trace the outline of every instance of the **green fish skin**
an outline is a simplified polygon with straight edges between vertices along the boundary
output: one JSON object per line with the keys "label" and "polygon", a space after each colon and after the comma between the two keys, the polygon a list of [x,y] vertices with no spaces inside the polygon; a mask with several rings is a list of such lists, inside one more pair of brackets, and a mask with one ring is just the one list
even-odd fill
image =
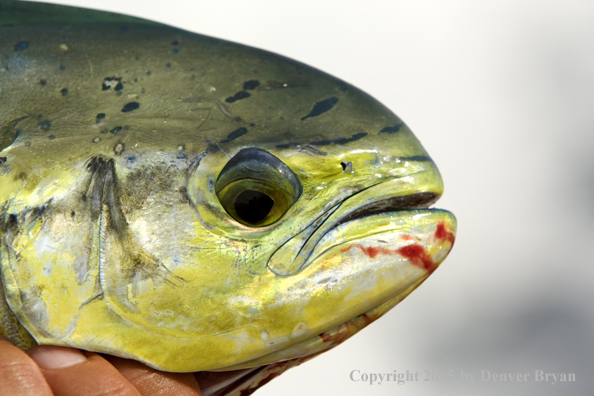
{"label": "green fish skin", "polygon": [[24,350],[35,344],[65,345],[135,359],[165,371],[244,370],[253,374],[254,367],[267,367],[243,387],[254,387],[286,369],[337,345],[385,313],[421,284],[447,256],[455,240],[456,220],[450,212],[428,208],[444,191],[437,167],[406,125],[393,113],[359,89],[311,67],[271,53],[139,19],[105,12],[36,3],[1,1],[0,6],[0,271],[0,332]]}

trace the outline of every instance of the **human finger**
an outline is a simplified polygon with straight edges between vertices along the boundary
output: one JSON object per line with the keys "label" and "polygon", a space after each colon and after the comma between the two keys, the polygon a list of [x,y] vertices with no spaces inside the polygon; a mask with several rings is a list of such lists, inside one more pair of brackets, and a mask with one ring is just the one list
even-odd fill
{"label": "human finger", "polygon": [[142,396],[197,396],[201,395],[198,383],[196,379],[192,373],[178,373],[162,372],[135,361],[111,356],[105,358],[107,358],[131,384],[135,386]]}
{"label": "human finger", "polygon": [[0,396],[51,396],[52,393],[48,384],[47,384],[41,371],[37,365],[25,352],[8,342],[4,337],[0,336]]}
{"label": "human finger", "polygon": [[84,352],[71,348],[51,346],[34,347],[29,353],[31,357],[37,364],[55,396],[72,396],[76,395],[95,396],[103,395],[118,396],[141,396],[133,385],[129,383],[115,367],[97,353]]}

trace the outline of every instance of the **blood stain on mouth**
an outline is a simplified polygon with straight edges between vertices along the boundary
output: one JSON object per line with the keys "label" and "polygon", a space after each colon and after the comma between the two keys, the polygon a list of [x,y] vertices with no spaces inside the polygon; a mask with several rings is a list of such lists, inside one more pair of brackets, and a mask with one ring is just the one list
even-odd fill
{"label": "blood stain on mouth", "polygon": [[394,250],[383,247],[364,246],[360,244],[354,244],[341,250],[341,252],[345,252],[354,247],[358,248],[367,256],[372,259],[380,255],[399,255],[409,260],[411,264],[425,270],[429,273],[433,272],[437,266],[422,246],[418,244],[410,244]]}

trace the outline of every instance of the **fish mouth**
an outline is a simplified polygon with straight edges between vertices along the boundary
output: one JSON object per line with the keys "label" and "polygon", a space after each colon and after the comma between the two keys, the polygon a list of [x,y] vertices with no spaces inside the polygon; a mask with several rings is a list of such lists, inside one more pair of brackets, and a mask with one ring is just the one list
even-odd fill
{"label": "fish mouth", "polygon": [[415,174],[428,177],[430,181],[439,180],[423,188],[416,188],[406,191],[401,191],[403,178],[395,177],[356,192],[330,207],[305,229],[279,247],[268,260],[267,266],[269,270],[279,276],[287,276],[294,275],[310,265],[320,253],[320,242],[325,239],[328,234],[333,234],[335,230],[347,223],[359,221],[362,227],[372,233],[374,232],[361,220],[376,215],[401,212],[411,210],[432,210],[428,207],[440,198],[442,191],[441,181],[434,168]]}
{"label": "fish mouth", "polygon": [[365,205],[349,213],[335,223],[331,230],[347,222],[360,218],[372,215],[389,212],[395,212],[414,209],[423,209],[428,208],[439,199],[439,195],[433,192],[422,192],[404,196],[397,196],[379,200]]}

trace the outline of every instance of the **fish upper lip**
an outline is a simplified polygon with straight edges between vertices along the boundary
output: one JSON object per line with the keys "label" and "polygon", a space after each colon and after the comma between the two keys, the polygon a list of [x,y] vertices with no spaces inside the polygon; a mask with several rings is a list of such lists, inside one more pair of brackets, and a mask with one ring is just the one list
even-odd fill
{"label": "fish upper lip", "polygon": [[383,199],[366,204],[347,214],[336,222],[328,231],[332,230],[342,224],[355,219],[371,215],[382,213],[416,209],[423,209],[427,208],[439,199],[439,195],[433,192],[421,192],[403,196],[397,196]]}

